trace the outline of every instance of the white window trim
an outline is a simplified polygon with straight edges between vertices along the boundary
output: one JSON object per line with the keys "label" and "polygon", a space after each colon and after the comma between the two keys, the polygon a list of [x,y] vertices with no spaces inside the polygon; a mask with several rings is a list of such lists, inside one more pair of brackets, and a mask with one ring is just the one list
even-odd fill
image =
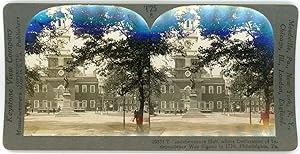
{"label": "white window trim", "polygon": [[[170,85],[169,88],[169,93],[173,93],[175,92],[175,87],[172,85]],[[173,91],[171,92],[171,88]]]}
{"label": "white window trim", "polygon": [[46,106],[44,107],[48,108],[48,101],[47,100],[43,100],[42,103],[44,104],[45,102]]}
{"label": "white window trim", "polygon": [[202,93],[205,94],[206,92],[206,87],[205,86],[201,86]]}
{"label": "white window trim", "polygon": [[161,101],[161,109],[165,109],[166,107],[166,101]]}
{"label": "white window trim", "polygon": [[[222,86],[217,86],[217,94],[221,94],[222,92]],[[219,91],[219,89],[220,89],[220,90]]]}
{"label": "white window trim", "polygon": [[82,100],[82,108],[86,108],[87,106],[87,100]]}
{"label": "white window trim", "polygon": [[79,104],[82,104],[82,102],[78,100],[77,101],[77,108],[83,108],[79,106],[81,105]]}
{"label": "white window trim", "polygon": [[210,110],[214,109],[214,102],[213,101],[209,101],[209,109],[212,109]]}
{"label": "white window trim", "polygon": [[79,85],[75,85],[75,93],[79,93],[80,91]]}
{"label": "white window trim", "polygon": [[[90,93],[95,93],[95,85],[90,85]],[[92,89],[92,87],[93,87],[93,88]]]}
{"label": "white window trim", "polygon": [[[87,85],[82,85],[82,93],[87,93],[88,89],[87,90]],[[83,90],[86,89],[86,91]],[[84,89],[84,87],[85,87],[85,88]]]}
{"label": "white window trim", "polygon": [[209,86],[209,94],[213,94],[214,92],[214,86]]}
{"label": "white window trim", "polygon": [[39,108],[39,100],[34,100],[34,108]]}
{"label": "white window trim", "polygon": [[[43,84],[42,87],[42,92],[47,92],[48,92],[48,88],[47,84]],[[45,91],[44,90],[45,88]]]}
{"label": "white window trim", "polygon": [[[95,100],[90,100],[90,108],[95,108],[96,104]],[[93,104],[93,105],[92,106],[92,104]]]}
{"label": "white window trim", "polygon": [[175,107],[175,102],[174,101],[170,101],[169,105],[170,103],[170,108],[174,109]]}
{"label": "white window trim", "polygon": [[47,102],[47,106],[49,102],[49,106],[47,107],[52,108],[52,103],[53,102],[49,101]]}
{"label": "white window trim", "polygon": [[218,109],[222,109],[223,106],[222,101],[217,101],[217,107]]}
{"label": "white window trim", "polygon": [[161,85],[161,93],[166,93],[166,85]]}
{"label": "white window trim", "polygon": [[39,84],[35,84],[34,87],[34,91],[35,93],[39,93]]}

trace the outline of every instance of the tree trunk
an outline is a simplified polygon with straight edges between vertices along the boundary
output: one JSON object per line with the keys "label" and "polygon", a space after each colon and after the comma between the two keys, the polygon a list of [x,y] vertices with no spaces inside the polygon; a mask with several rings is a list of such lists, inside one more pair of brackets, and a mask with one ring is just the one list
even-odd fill
{"label": "tree trunk", "polygon": [[266,126],[270,125],[269,124],[269,118],[270,110],[270,106],[272,99],[269,97],[271,97],[270,94],[270,89],[269,91],[268,87],[264,89],[265,99],[266,97],[265,108],[265,112],[263,118],[263,124]]}
{"label": "tree trunk", "polygon": [[140,97],[139,98],[140,102],[140,106],[139,110],[143,116],[144,107],[145,97],[144,90],[143,86],[140,86],[139,89],[139,93]]}
{"label": "tree trunk", "polygon": [[138,90],[139,92],[139,97],[140,105],[138,115],[138,120],[139,122],[137,123],[140,130],[141,131],[143,131],[143,118],[144,108],[145,98],[144,85],[142,77],[143,73],[143,70],[138,72],[138,77],[139,81],[140,81]]}

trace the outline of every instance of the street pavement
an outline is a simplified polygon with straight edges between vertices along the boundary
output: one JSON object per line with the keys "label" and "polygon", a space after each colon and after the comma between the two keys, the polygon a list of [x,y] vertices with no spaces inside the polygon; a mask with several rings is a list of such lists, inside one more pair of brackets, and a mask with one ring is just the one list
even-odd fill
{"label": "street pavement", "polygon": [[[87,112],[83,113],[78,113],[79,117],[57,117],[53,114],[41,113],[34,113],[24,118],[24,135],[27,136],[124,136],[135,136],[139,135],[146,136],[275,136],[275,126],[272,122],[269,127],[265,127],[259,122],[260,118],[259,114],[252,114],[252,124],[250,126],[249,113],[205,113],[205,118],[182,118],[182,115],[178,114],[159,114],[156,116],[150,116],[150,130],[149,127],[149,116],[146,112],[144,115],[144,132],[136,132],[136,123],[132,121],[133,117],[133,113],[125,113],[125,129],[123,129],[123,112],[101,112],[97,113],[93,112]],[[272,121],[274,121],[274,115],[270,115]]]}

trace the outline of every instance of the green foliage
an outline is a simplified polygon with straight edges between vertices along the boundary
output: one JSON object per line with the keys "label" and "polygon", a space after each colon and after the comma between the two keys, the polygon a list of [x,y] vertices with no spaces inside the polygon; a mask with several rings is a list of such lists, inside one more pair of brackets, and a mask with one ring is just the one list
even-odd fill
{"label": "green foliage", "polygon": [[160,83],[166,81],[165,74],[151,65],[150,61],[150,57],[160,55],[170,54],[172,52],[181,52],[183,47],[175,46],[167,41],[167,39],[156,40],[154,41],[149,38],[137,39],[136,33],[127,31],[118,27],[113,30],[120,33],[120,39],[114,39],[89,35],[85,35],[85,44],[81,47],[74,47],[74,55],[73,53],[74,60],[66,70],[70,71],[74,70],[78,66],[91,64],[96,65],[99,75],[106,77],[106,89],[111,92],[114,90],[120,95],[124,95],[129,92],[137,92],[140,104],[140,110],[143,110],[144,103],[149,96],[153,93],[157,94],[159,91]]}
{"label": "green foliage", "polygon": [[33,68],[25,67],[25,95],[30,96],[30,97],[34,96],[34,85],[40,81],[40,79],[39,68],[37,67]]}
{"label": "green foliage", "polygon": [[210,39],[212,39],[211,46],[207,48],[199,47],[199,61],[197,65],[198,68],[205,66],[219,65],[224,67],[224,75],[230,78],[232,82],[230,86],[230,90],[235,94],[241,94],[244,96],[249,97],[254,94],[258,92],[263,91],[266,99],[266,112],[268,112],[272,102],[273,72],[273,52],[271,49],[255,46],[251,40],[228,39],[224,40],[215,37]]}

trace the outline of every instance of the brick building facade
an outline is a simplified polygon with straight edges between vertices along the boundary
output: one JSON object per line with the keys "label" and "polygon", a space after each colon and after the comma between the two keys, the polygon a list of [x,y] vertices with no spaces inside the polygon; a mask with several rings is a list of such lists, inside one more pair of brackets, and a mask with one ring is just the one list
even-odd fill
{"label": "brick building facade", "polygon": [[62,31],[64,35],[58,37],[53,41],[57,44],[60,55],[51,54],[47,56],[47,68],[46,72],[41,73],[40,82],[34,86],[34,92],[35,92],[33,97],[26,97],[26,101],[30,104],[30,110],[36,111],[48,109],[54,109],[63,108],[63,104],[62,99],[65,88],[65,78],[68,80],[69,84],[68,88],[71,95],[71,106],[75,109],[91,110],[95,110],[97,105],[99,102],[99,95],[98,80],[94,72],[92,75],[87,76],[84,71],[80,71],[77,67],[73,72],[65,72],[63,68],[68,65],[68,61],[72,61],[73,60],[71,56],[73,46],[72,42],[74,38],[72,37],[72,33],[67,30],[64,19],[56,23],[57,30]]}
{"label": "brick building facade", "polygon": [[[226,100],[225,91],[225,81],[221,72],[219,75],[212,75],[212,68],[207,69],[201,68],[201,70],[196,73],[189,72],[189,68],[198,60],[197,53],[198,48],[201,44],[201,39],[198,31],[195,31],[183,40],[184,48],[185,46],[186,55],[178,54],[173,55],[172,58],[175,63],[175,67],[168,78],[168,83],[161,86],[161,93],[160,97],[153,97],[150,102],[155,106],[157,111],[164,112],[172,112],[182,110],[189,109],[190,105],[190,99],[189,97],[193,80],[194,87],[197,97],[198,107],[199,111],[208,111],[217,112],[223,110],[223,105]],[[193,21],[186,21],[184,28],[189,29],[193,29]]]}

